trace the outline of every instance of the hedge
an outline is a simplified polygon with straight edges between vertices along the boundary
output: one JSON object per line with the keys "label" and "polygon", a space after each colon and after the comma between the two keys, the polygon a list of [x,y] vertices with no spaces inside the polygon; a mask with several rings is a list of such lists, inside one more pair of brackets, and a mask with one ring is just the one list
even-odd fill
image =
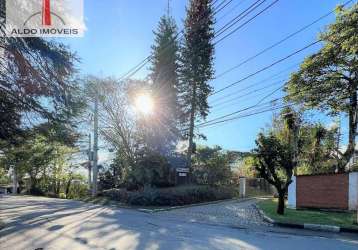
{"label": "hedge", "polygon": [[145,188],[141,191],[128,191],[125,189],[112,189],[103,191],[102,195],[114,200],[131,205],[140,206],[174,206],[198,203],[212,201],[228,199],[235,197],[237,193],[235,187],[227,186],[206,186],[183,186],[167,188]]}

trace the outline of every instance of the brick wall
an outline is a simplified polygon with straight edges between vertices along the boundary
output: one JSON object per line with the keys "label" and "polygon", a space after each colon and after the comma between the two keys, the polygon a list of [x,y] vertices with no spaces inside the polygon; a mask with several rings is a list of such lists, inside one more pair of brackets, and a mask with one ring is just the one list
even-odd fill
{"label": "brick wall", "polygon": [[348,210],[349,188],[349,174],[333,174],[331,175],[323,175],[301,176],[297,176],[297,190],[296,195],[297,208],[318,208],[337,209]]}

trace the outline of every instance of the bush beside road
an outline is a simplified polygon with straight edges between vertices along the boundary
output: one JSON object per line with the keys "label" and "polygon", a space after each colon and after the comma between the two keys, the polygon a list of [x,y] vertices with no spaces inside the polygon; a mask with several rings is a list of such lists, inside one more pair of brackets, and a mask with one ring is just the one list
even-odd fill
{"label": "bush beside road", "polygon": [[214,187],[205,185],[192,185],[188,186],[182,186],[167,188],[146,188],[140,191],[128,191],[124,189],[112,189],[103,191],[102,195],[110,199],[126,204],[136,206],[177,206],[213,201],[222,200],[234,198],[237,194],[237,190],[235,187],[225,186],[216,186]]}

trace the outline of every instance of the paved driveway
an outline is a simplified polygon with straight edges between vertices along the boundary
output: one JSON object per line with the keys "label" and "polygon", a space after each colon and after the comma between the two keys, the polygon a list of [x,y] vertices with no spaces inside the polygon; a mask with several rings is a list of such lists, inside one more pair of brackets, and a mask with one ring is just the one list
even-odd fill
{"label": "paved driveway", "polygon": [[121,209],[116,209],[88,204],[75,201],[22,196],[0,198],[0,216],[7,222],[7,226],[0,232],[0,250],[33,250],[41,248],[45,250],[80,250],[85,249],[98,250],[130,250],[139,249],[154,250],[161,249],[168,250],[215,249],[226,250],[236,249],[254,250],[263,249],[276,250],[287,249],[294,250],[298,249],[327,250],[358,250],[358,237],[331,234],[325,235],[304,235],[304,231],[280,232],[272,232],[268,230],[238,229],[230,227],[186,222],[172,215],[149,214],[131,210]]}
{"label": "paved driveway", "polygon": [[197,206],[195,206],[156,213],[157,216],[164,216],[173,217],[177,219],[181,219],[188,222],[196,222],[212,224],[218,225],[227,225],[235,227],[241,227],[250,228],[260,226],[265,226],[270,227],[271,225],[263,221],[262,217],[257,210],[254,205],[256,202],[256,200],[241,201],[229,201],[212,204]]}

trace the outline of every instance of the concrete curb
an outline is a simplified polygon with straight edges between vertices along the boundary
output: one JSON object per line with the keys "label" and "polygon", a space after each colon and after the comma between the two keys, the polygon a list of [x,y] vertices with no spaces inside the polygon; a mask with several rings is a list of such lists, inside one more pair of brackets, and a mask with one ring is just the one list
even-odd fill
{"label": "concrete curb", "polygon": [[358,229],[348,228],[336,226],[328,225],[317,224],[303,223],[304,224],[298,223],[288,223],[278,222],[267,216],[257,205],[258,204],[254,204],[255,207],[263,218],[264,221],[269,223],[273,225],[274,226],[292,228],[301,229],[305,229],[315,231],[332,232],[336,233],[343,232],[354,233],[358,233]]}
{"label": "concrete curb", "polygon": [[[223,202],[227,202],[234,201],[243,202],[255,199],[255,197],[251,197],[249,198],[238,198],[221,200],[191,204],[181,206],[177,206],[160,208],[151,208],[139,207],[122,204],[116,204],[115,202],[111,202],[107,204],[103,204],[94,202],[92,201],[76,200],[81,202],[94,204],[95,205],[105,206],[115,208],[121,208],[139,211],[139,212],[150,213],[154,213],[173,210],[178,209],[186,208],[205,205],[218,204]],[[55,199],[57,198],[53,198],[51,199]]]}
{"label": "concrete curb", "polygon": [[136,208],[136,210],[147,213],[154,213],[173,210],[186,208],[200,206],[206,205],[217,204],[224,202],[228,202],[233,201],[243,202],[255,199],[256,198],[244,198],[238,199],[234,198],[236,199],[228,199],[215,201],[199,203],[191,204],[180,206],[176,206],[164,208],[147,209],[145,208]]}

